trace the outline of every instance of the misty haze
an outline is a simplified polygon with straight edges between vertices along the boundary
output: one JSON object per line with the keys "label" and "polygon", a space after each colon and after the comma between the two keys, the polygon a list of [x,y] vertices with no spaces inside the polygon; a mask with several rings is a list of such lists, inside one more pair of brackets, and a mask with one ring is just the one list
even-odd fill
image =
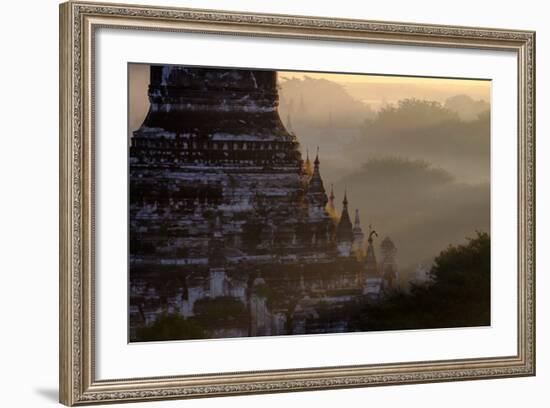
{"label": "misty haze", "polygon": [[[420,264],[429,265],[444,243],[453,244],[462,243],[465,237],[474,237],[477,230],[489,232],[490,223],[490,103],[484,97],[489,98],[490,82],[479,81],[474,87],[466,85],[462,88],[455,84],[449,90],[461,92],[455,95],[445,93],[446,86],[434,90],[433,84],[423,89],[422,82],[407,86],[385,82],[381,84],[339,83],[325,79],[315,79],[306,74],[297,78],[288,77],[291,73],[280,73],[281,119],[296,133],[303,147],[311,152],[318,146],[323,158],[322,171],[324,180],[341,196],[346,186],[350,200],[368,222],[379,228],[384,227],[384,233],[392,237],[399,248],[399,259],[405,280]],[[376,96],[380,98],[371,105],[361,101]],[[430,96],[434,99],[423,99],[422,95]]]}

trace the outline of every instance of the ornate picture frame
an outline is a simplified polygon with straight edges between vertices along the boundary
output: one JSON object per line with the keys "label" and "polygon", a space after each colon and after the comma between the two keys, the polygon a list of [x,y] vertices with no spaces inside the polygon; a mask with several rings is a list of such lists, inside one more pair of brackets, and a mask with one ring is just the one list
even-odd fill
{"label": "ornate picture frame", "polygon": [[[462,380],[530,376],[535,375],[535,32],[528,31],[321,18],[143,6],[106,4],[71,1],[60,5],[60,326],[60,402],[70,406],[84,404],[296,391]],[[517,157],[518,161],[517,266],[517,354],[504,356],[381,364],[353,365],[278,370],[99,380],[96,376],[95,321],[95,253],[94,248],[95,192],[94,61],[96,29],[106,28],[153,31],[203,33],[239,36],[368,43],[484,50],[501,50],[515,53],[517,57]]]}

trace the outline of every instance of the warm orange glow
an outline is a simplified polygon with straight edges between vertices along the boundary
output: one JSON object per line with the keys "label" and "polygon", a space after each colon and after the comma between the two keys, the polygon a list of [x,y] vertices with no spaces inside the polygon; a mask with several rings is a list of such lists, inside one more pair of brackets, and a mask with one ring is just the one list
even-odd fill
{"label": "warm orange glow", "polygon": [[[454,79],[446,78],[412,77],[402,76],[392,76],[356,74],[279,71],[278,76],[280,81],[292,79],[303,79],[307,77],[315,79],[325,79],[343,85],[353,96],[358,96],[359,90],[365,91],[367,87],[372,88],[378,94],[386,90],[406,96],[444,101],[445,96],[460,94],[468,95],[475,99],[482,99],[489,103],[491,86],[490,80]],[[395,98],[384,97],[388,102]],[[376,100],[367,100],[376,104]],[[358,99],[366,100],[360,96]]]}

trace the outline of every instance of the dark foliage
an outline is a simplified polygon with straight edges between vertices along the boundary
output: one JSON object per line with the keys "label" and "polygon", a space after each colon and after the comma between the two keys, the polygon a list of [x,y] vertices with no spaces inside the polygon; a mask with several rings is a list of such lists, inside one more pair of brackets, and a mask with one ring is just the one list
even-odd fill
{"label": "dark foliage", "polygon": [[358,322],[358,330],[393,330],[483,326],[490,325],[490,236],[486,233],[478,232],[476,237],[468,240],[467,245],[452,246],[441,252],[437,258],[431,271],[431,283],[421,286],[413,286],[410,293],[396,292],[388,294],[380,303],[356,308],[355,317],[351,319]]}

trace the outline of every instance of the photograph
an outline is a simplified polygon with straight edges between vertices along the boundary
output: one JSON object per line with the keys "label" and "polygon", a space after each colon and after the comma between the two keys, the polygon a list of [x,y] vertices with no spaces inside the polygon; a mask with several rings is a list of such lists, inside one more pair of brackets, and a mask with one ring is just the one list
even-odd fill
{"label": "photograph", "polygon": [[128,341],[141,342],[403,330],[418,330],[491,326],[491,80],[484,78],[417,77],[360,73],[290,71],[269,69],[128,63]]}

